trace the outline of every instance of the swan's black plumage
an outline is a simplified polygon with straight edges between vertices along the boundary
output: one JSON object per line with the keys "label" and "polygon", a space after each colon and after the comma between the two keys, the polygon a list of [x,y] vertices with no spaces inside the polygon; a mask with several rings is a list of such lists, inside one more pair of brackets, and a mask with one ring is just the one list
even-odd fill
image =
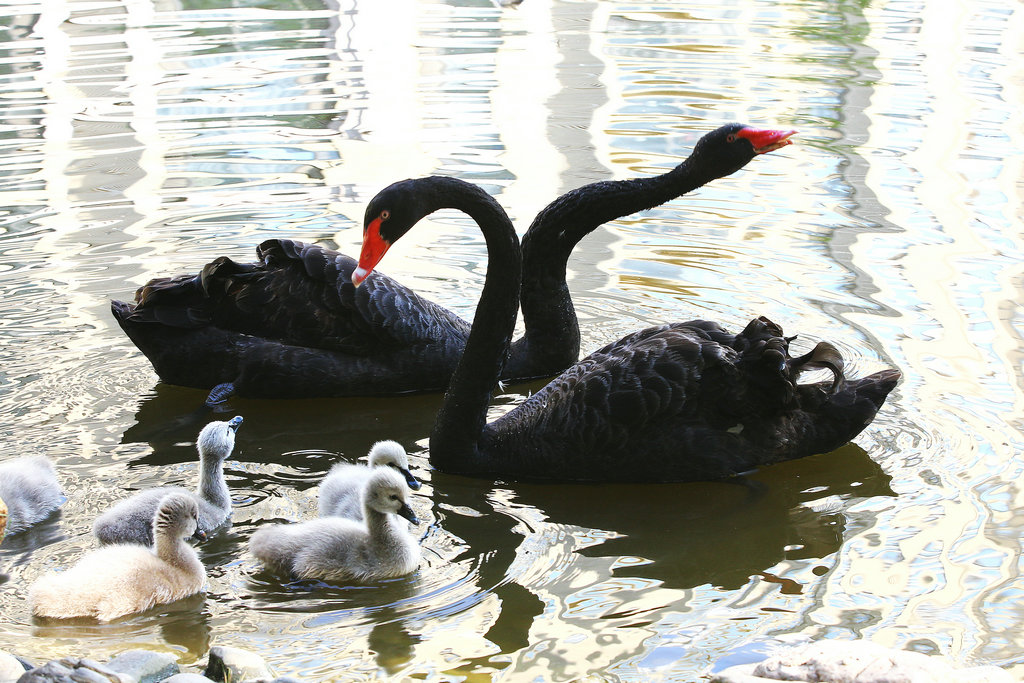
{"label": "swan's black plumage", "polygon": [[[767,464],[834,450],[856,436],[872,419],[900,377],[898,370],[886,370],[858,380],[846,380],[839,351],[825,341],[795,359],[789,352],[790,341],[778,326],[763,317],[754,320],[739,334],[730,334],[715,323],[697,320],[641,330],[602,348],[565,371],[522,404],[490,424],[485,424],[489,398],[509,345],[517,308],[517,289],[509,285],[520,278],[522,264],[511,222],[494,200],[479,188],[452,178],[432,177],[399,182],[382,190],[367,208],[363,251],[356,277],[365,276],[384,252],[376,242],[394,243],[422,217],[441,208],[457,208],[472,216],[486,236],[489,260],[486,280],[469,338],[438,415],[430,439],[430,461],[441,471],[498,478],[573,481],[686,481],[719,479]],[[796,383],[800,373],[812,369],[829,369],[832,380],[806,385]]]}
{"label": "swan's black plumage", "polygon": [[[445,388],[469,334],[469,324],[447,309],[429,301],[384,275],[375,274],[357,291],[350,282],[356,261],[331,249],[287,239],[271,239],[258,246],[259,263],[245,264],[221,256],[196,274],[153,280],[136,292],[136,304],[112,301],[112,312],[127,335],[150,360],[161,379],[170,383],[212,390],[212,403],[231,393],[254,397],[290,397],[380,395]],[[667,173],[647,178],[593,183],[560,196],[538,214],[524,237],[522,250],[531,275],[522,285],[522,303],[526,333],[514,343],[500,377],[507,381],[553,376],[578,359],[580,342],[578,326],[565,277],[567,260],[577,242],[602,224],[619,217],[654,207],[741,168],[755,156],[785,145],[791,132],[759,130],[731,123],[703,136],[688,159]]]}
{"label": "swan's black plumage", "polygon": [[240,264],[222,256],[204,267],[198,275],[154,280],[138,291],[135,305],[114,301],[111,307],[122,328],[150,360],[159,376],[169,383],[206,389],[229,382],[243,396],[271,398],[388,394],[439,388],[446,384],[468,335],[469,325],[453,313],[383,275],[377,274],[357,290],[350,281],[356,261],[347,256],[319,246],[286,239],[267,240],[258,247],[259,264]]}

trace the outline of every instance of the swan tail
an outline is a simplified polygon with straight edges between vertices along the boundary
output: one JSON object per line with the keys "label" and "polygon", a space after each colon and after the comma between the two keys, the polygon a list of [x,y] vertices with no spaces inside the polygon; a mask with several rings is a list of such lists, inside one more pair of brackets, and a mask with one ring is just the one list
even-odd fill
{"label": "swan tail", "polygon": [[902,376],[898,369],[886,369],[856,380],[846,380],[838,390],[832,391],[832,383],[826,382],[798,386],[798,398],[801,408],[794,413],[794,425],[802,434],[800,451],[788,457],[799,457],[812,454],[830,452],[851,441],[870,424]]}
{"label": "swan tail", "polygon": [[222,256],[207,264],[199,273],[153,279],[136,291],[134,303],[112,301],[112,314],[127,333],[127,326],[137,324],[154,324],[162,327],[189,330],[199,329],[227,316],[239,316],[241,312],[257,310],[268,301],[268,296],[260,296],[261,288],[250,286],[264,272],[261,264],[242,264]]}

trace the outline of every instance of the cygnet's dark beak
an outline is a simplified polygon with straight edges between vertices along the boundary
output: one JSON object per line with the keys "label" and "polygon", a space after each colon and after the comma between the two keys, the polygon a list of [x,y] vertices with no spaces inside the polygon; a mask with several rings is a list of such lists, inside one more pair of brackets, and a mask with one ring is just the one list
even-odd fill
{"label": "cygnet's dark beak", "polygon": [[197,527],[190,539],[197,542],[205,542],[207,539],[207,534],[201,529]]}
{"label": "cygnet's dark beak", "polygon": [[240,426],[244,419],[240,416],[236,416],[227,422],[230,429],[237,432],[238,427]]}
{"label": "cygnet's dark beak", "polygon": [[419,490],[421,487],[421,482],[407,469],[398,468],[399,470],[404,477],[409,488],[413,490]]}
{"label": "cygnet's dark beak", "polygon": [[398,514],[413,524],[419,524],[419,521],[412,509],[408,504],[403,502],[402,507],[399,509]]}

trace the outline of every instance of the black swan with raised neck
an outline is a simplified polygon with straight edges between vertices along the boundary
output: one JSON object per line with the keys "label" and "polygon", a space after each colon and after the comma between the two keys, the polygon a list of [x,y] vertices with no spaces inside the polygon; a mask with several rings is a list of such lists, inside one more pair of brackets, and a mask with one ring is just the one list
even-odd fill
{"label": "black swan with raised neck", "polygon": [[[258,246],[259,263],[242,264],[222,256],[205,266],[199,274],[155,279],[136,291],[135,303],[112,301],[112,313],[132,342],[146,355],[163,382],[209,390],[208,404],[221,403],[230,395],[261,398],[388,395],[416,391],[442,391],[448,384],[471,327],[455,313],[426,299],[384,275],[375,273],[357,290],[350,281],[357,262],[347,256],[321,246],[285,239],[270,239]],[[540,212],[524,236],[522,250],[532,276],[521,283],[525,335],[515,342],[499,376],[509,382],[555,375],[579,359],[580,333],[566,280],[566,263],[575,244],[605,222],[661,204],[744,167],[755,156],[786,146],[793,131],[762,130],[731,123],[701,137],[689,158],[669,172],[653,177],[593,183],[564,194]]]}
{"label": "black swan with raised neck", "polygon": [[[730,334],[713,322],[697,320],[640,330],[602,348],[571,367],[517,407],[491,423],[486,422],[490,397],[508,352],[517,310],[522,260],[512,223],[497,202],[479,187],[453,178],[437,176],[398,182],[381,191],[367,206],[361,257],[352,279],[358,286],[390,246],[422,218],[442,208],[461,209],[478,224],[485,237],[488,253],[487,274],[471,331],[430,435],[430,462],[442,472],[507,479],[567,481],[688,481],[720,479],[768,464],[834,450],[859,434],[870,423],[901,375],[898,370],[888,369],[854,381],[845,378],[841,355],[832,345],[821,341],[808,353],[793,358],[780,327],[763,317],[755,319],[738,334]],[[821,368],[833,373],[830,381],[808,384],[796,383],[801,372]]]}

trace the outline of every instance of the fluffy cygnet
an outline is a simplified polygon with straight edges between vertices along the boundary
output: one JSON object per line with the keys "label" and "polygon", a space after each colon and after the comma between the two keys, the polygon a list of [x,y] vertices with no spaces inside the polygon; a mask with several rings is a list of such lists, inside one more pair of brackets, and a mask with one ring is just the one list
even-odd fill
{"label": "fluffy cygnet", "polygon": [[6,533],[14,535],[45,519],[63,504],[66,500],[58,482],[54,468],[50,460],[43,456],[27,456],[8,461],[0,464],[0,498],[7,507]]}
{"label": "fluffy cygnet", "polygon": [[304,579],[369,581],[399,576],[412,572],[419,563],[419,547],[405,524],[394,515],[399,515],[415,524],[419,522],[408,503],[409,489],[402,476],[390,467],[372,468],[363,497],[365,522],[338,517],[324,517],[301,523],[269,526],[259,529],[250,539],[250,551],[269,569]]}
{"label": "fluffy cygnet", "polygon": [[174,492],[162,499],[154,516],[155,542],[151,549],[135,544],[116,544],[93,550],[68,570],[47,575],[37,580],[28,591],[34,614],[42,617],[65,618],[87,617],[107,621],[181,599],[201,591],[206,581],[205,570],[194,549],[182,539],[195,534],[202,536],[198,528],[199,507],[191,495]]}
{"label": "fluffy cygnet", "polygon": [[421,485],[409,469],[407,453],[401,445],[394,441],[387,440],[375,443],[371,448],[368,455],[368,465],[340,463],[333,466],[321,484],[318,502],[319,515],[323,517],[332,516],[343,517],[359,521],[363,520],[363,502],[362,497],[369,479],[376,467],[391,467],[401,473],[409,487],[417,491]]}
{"label": "fluffy cygnet", "polygon": [[232,453],[235,442],[235,433],[244,418],[237,416],[226,422],[217,421],[207,424],[201,431],[196,442],[200,463],[199,483],[195,493],[181,487],[162,487],[143,491],[116,504],[97,518],[93,526],[93,532],[101,544],[134,543],[150,546],[153,542],[152,523],[156,509],[162,499],[170,493],[182,493],[193,498],[199,507],[199,529],[209,535],[225,522],[231,514],[231,500],[223,472],[223,463]]}

